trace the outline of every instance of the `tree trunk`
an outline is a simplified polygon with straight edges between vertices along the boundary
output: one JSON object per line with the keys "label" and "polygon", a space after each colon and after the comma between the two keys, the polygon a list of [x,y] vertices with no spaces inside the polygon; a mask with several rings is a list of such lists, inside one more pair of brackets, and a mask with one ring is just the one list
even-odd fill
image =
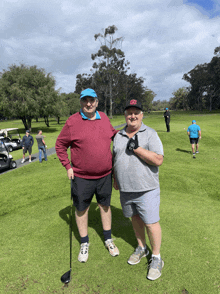
{"label": "tree trunk", "polygon": [[26,117],[22,117],[21,119],[22,119],[23,124],[25,128],[25,130],[28,130],[28,126],[26,121]]}
{"label": "tree trunk", "polygon": [[110,103],[110,110],[109,115],[111,120],[113,118],[112,115],[112,106],[113,102],[112,95],[112,77],[110,77],[109,85],[110,99],[109,97],[110,101],[109,99]]}
{"label": "tree trunk", "polygon": [[105,92],[104,108],[104,112],[107,116],[107,89]]}
{"label": "tree trunk", "polygon": [[48,116],[44,116],[45,123],[48,128],[49,126],[49,121]]}
{"label": "tree trunk", "polygon": [[31,128],[32,118],[30,117],[27,118],[28,126],[28,130],[31,131]]}

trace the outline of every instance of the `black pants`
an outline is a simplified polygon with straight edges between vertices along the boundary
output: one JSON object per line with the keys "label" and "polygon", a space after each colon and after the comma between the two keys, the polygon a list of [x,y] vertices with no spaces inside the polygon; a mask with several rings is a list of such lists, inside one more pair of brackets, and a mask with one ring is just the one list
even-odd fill
{"label": "black pants", "polygon": [[170,124],[169,126],[170,122],[169,120],[165,120],[167,131],[168,132],[170,132]]}

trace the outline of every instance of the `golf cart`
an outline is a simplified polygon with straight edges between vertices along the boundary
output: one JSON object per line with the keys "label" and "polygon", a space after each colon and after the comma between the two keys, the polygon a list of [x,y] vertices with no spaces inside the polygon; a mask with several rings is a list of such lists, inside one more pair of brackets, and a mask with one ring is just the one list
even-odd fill
{"label": "golf cart", "polygon": [[4,141],[0,139],[0,171],[4,170],[5,169],[9,169],[7,168],[13,169],[17,167],[17,164],[15,160],[14,162],[12,155],[9,155],[8,149],[7,148],[4,143]]}
{"label": "golf cart", "polygon": [[21,140],[22,142],[20,135],[18,131],[18,128],[9,128],[7,129],[1,129],[0,132],[0,140],[3,140],[5,144],[8,149],[9,152],[13,152],[11,151],[22,148],[21,145]]}

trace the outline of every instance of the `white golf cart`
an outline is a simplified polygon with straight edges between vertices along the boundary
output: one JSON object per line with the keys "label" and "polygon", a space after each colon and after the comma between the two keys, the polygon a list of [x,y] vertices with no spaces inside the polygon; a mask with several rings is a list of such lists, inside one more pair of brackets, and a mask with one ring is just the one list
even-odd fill
{"label": "white golf cart", "polygon": [[18,128],[8,128],[6,129],[1,129],[0,132],[0,140],[3,140],[5,144],[8,149],[9,152],[12,152],[14,150],[23,148],[21,146],[21,142],[22,140],[19,133]]}
{"label": "white golf cart", "polygon": [[17,167],[17,164],[15,160],[14,162],[12,155],[10,155],[7,148],[4,143],[4,141],[0,139],[0,171],[10,168],[11,169],[13,169]]}

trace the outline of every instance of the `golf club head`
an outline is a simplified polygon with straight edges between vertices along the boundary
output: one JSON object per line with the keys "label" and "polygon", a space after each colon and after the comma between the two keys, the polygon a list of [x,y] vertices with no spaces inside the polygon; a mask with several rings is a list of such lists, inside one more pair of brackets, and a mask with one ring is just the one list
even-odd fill
{"label": "golf club head", "polygon": [[70,282],[71,278],[71,268],[70,270],[61,276],[61,282],[65,284],[68,284]]}

